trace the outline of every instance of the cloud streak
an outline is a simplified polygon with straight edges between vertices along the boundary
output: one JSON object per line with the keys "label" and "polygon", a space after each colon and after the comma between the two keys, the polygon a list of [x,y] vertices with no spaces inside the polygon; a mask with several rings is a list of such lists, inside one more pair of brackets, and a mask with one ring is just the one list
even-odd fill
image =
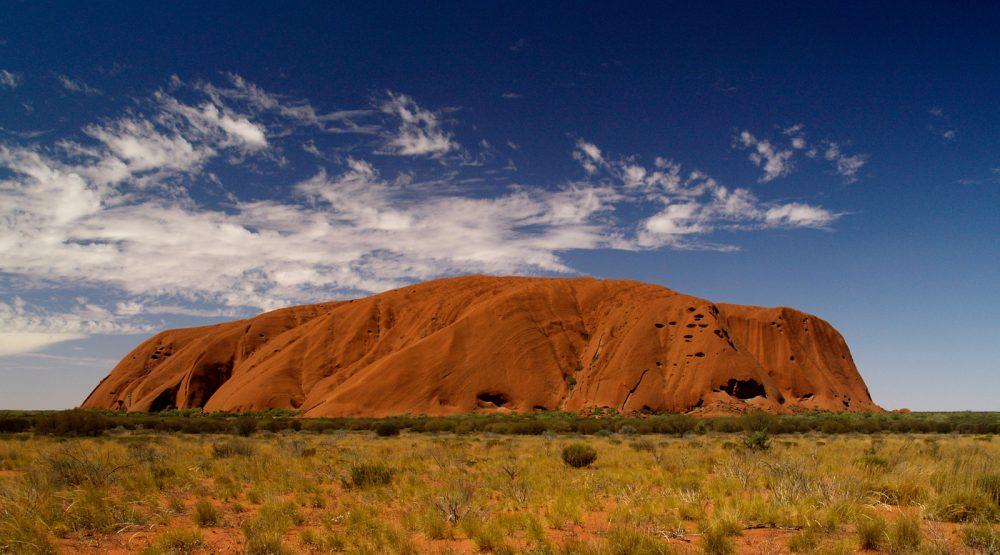
{"label": "cloud streak", "polygon": [[89,96],[98,96],[104,93],[101,90],[90,86],[81,79],[74,79],[64,75],[58,75],[57,78],[64,89],[71,92],[83,94]]}
{"label": "cloud streak", "polygon": [[14,73],[4,69],[0,69],[0,88],[4,88],[12,90],[17,88],[22,82],[22,78],[20,74]]}

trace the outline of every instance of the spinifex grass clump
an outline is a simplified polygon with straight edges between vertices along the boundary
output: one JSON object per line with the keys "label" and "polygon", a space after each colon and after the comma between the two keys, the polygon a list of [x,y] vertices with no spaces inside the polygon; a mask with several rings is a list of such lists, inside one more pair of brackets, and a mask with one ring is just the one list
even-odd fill
{"label": "spinifex grass clump", "polygon": [[386,485],[390,483],[393,475],[393,471],[390,467],[378,462],[362,462],[351,465],[350,472],[350,477],[349,486],[356,488],[363,488]]}
{"label": "spinifex grass clump", "polygon": [[206,499],[201,499],[195,504],[194,509],[193,519],[198,526],[203,527],[211,527],[216,526],[220,523],[221,519],[219,511],[211,502]]}
{"label": "spinifex grass clump", "polygon": [[568,465],[575,468],[581,468],[589,466],[597,459],[597,451],[588,445],[581,443],[574,443],[565,447],[562,452],[562,459]]}
{"label": "spinifex grass clump", "polygon": [[239,456],[251,456],[254,452],[253,444],[245,440],[231,439],[218,442],[212,445],[212,453],[213,457],[220,458]]}
{"label": "spinifex grass clump", "polygon": [[172,530],[164,533],[156,539],[152,546],[143,551],[143,555],[168,555],[193,553],[204,546],[205,541],[203,535],[196,530]]}

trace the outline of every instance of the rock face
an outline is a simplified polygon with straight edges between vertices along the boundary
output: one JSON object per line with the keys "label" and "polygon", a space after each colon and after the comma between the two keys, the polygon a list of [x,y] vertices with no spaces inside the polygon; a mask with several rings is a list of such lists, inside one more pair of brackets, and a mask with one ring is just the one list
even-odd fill
{"label": "rock face", "polygon": [[824,320],[792,309],[717,304],[651,284],[609,280],[471,276],[427,282],[360,299],[286,308],[243,320],[209,326],[164,331],[145,341],[122,360],[85,400],[83,407],[143,411],[197,407],[210,411],[253,411],[271,408],[301,409],[305,416],[383,416],[401,414],[444,415],[486,410],[585,410],[606,406],[623,413],[650,411],[710,413],[760,409],[772,412],[794,412],[803,410],[878,411],[840,334]]}

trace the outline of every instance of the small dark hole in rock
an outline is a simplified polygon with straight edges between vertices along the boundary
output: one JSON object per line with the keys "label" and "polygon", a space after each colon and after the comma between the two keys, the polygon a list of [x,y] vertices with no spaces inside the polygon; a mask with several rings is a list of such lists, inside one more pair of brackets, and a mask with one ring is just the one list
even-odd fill
{"label": "small dark hole in rock", "polygon": [[698,357],[700,358],[705,356],[706,355],[702,352],[697,352],[693,354],[695,355],[693,356]]}
{"label": "small dark hole in rock", "polygon": [[684,335],[683,338],[685,339],[689,339],[693,338],[693,335]]}
{"label": "small dark hole in rock", "polygon": [[789,358],[790,361],[795,361],[796,359],[797,358],[793,355],[792,354]]}
{"label": "small dark hole in rock", "polygon": [[656,323],[654,324],[656,328],[663,328],[664,326],[664,324],[662,323]]}

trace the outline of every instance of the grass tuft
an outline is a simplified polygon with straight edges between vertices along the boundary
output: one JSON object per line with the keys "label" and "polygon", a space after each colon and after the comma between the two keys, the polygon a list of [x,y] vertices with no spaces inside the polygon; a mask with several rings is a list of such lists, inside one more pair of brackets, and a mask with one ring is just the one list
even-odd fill
{"label": "grass tuft", "polygon": [[574,443],[563,448],[561,456],[563,461],[568,465],[574,468],[581,468],[590,466],[596,460],[597,456],[596,450],[588,445],[581,443]]}

